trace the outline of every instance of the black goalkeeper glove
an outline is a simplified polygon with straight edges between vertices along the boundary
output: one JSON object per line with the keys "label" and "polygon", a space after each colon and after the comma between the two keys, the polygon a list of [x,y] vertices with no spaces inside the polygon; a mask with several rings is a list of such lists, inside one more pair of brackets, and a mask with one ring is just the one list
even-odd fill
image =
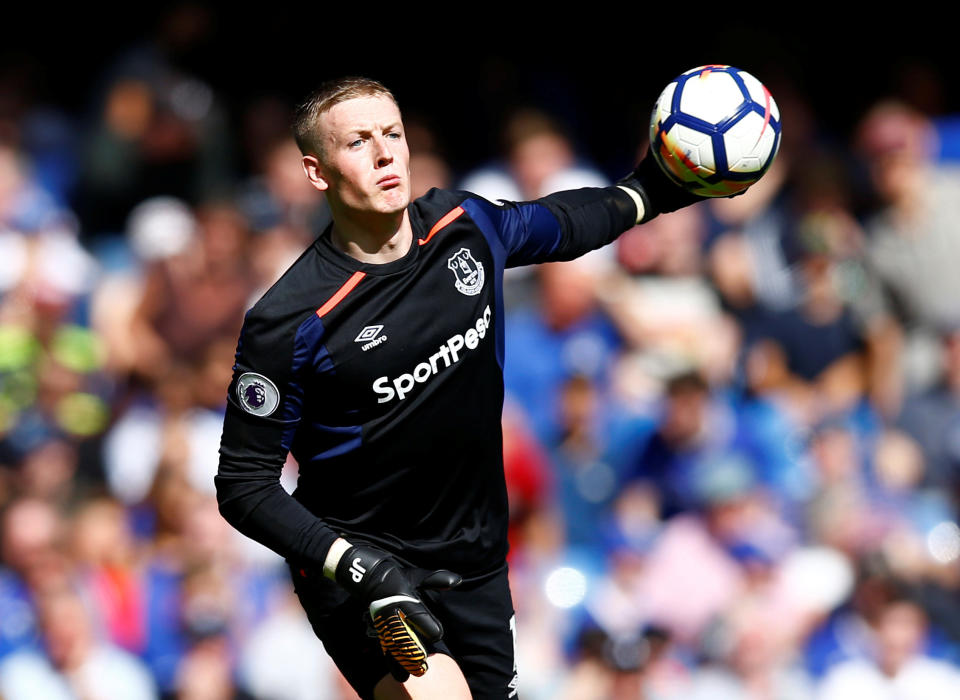
{"label": "black goalkeeper glove", "polygon": [[647,155],[629,175],[616,184],[627,187],[638,193],[644,205],[643,218],[637,223],[645,223],[659,214],[671,212],[708,198],[697,195],[678,185],[667,176],[656,162],[650,150]]}
{"label": "black goalkeeper glove", "polygon": [[368,546],[352,546],[341,557],[336,567],[335,576],[337,582],[349,592],[369,605],[369,613],[384,653],[395,659],[404,670],[415,676],[422,676],[427,670],[426,651],[422,640],[429,642],[439,641],[443,635],[442,625],[420,600],[417,588],[445,590],[455,587],[462,581],[460,576],[449,571],[441,570],[416,575],[413,570],[405,569],[382,550]]}

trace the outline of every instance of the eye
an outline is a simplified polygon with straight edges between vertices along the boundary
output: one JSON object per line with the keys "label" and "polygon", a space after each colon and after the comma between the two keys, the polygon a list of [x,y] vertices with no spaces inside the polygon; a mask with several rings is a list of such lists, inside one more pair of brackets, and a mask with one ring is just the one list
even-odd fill
{"label": "eye", "polygon": [[358,147],[363,144],[363,139],[357,139],[348,144],[349,148],[354,148]]}
{"label": "eye", "polygon": [[389,132],[387,135],[388,138],[396,139],[400,139],[402,137],[401,136],[400,132]]}

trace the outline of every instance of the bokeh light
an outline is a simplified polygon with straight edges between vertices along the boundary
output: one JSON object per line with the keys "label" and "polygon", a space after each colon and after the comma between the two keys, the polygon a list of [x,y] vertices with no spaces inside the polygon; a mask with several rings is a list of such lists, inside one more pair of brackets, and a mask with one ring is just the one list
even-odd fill
{"label": "bokeh light", "polygon": [[932,557],[939,563],[946,564],[956,561],[960,556],[960,527],[954,522],[945,521],[936,525],[928,532],[926,541],[928,550]]}
{"label": "bokeh light", "polygon": [[555,606],[562,609],[572,608],[580,604],[585,598],[587,591],[587,577],[580,571],[571,567],[561,567],[551,572],[545,580],[544,591],[549,602]]}

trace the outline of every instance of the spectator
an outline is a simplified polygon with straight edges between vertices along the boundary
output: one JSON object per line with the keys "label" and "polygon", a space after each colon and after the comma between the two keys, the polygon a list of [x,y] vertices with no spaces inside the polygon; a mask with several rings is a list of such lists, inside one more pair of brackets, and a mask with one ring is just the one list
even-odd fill
{"label": "spectator", "polygon": [[25,651],[7,657],[0,667],[0,691],[7,700],[42,697],[54,700],[67,700],[78,697],[94,697],[106,700],[146,700],[158,698],[155,685],[148,671],[137,658],[97,639],[92,619],[79,596],[68,588],[58,587],[45,591],[39,600],[39,616],[46,655]]}
{"label": "spectator", "polygon": [[598,306],[596,292],[600,271],[587,260],[545,264],[537,267],[540,309],[518,309],[507,317],[507,339],[504,381],[507,392],[525,411],[534,434],[544,446],[557,443],[560,431],[558,405],[563,384],[570,375],[579,374],[595,380],[602,395],[606,395],[616,354],[622,343],[618,330],[609,318]]}
{"label": "spectator", "polygon": [[903,348],[896,375],[909,391],[927,387],[936,380],[935,337],[943,329],[956,325],[960,312],[952,301],[960,291],[960,283],[949,262],[960,255],[960,229],[955,225],[960,192],[960,175],[952,169],[934,163],[934,129],[927,118],[903,104],[886,101],[875,104],[858,126],[856,145],[868,168],[879,202],[877,210],[866,222],[868,236],[867,259],[880,287],[878,292],[863,296],[864,313],[875,325],[895,323],[900,332],[890,340],[897,348],[899,335],[903,336]]}
{"label": "spectator", "polygon": [[944,334],[941,344],[942,352],[942,378],[937,384],[921,393],[908,396],[897,423],[917,441],[922,449],[927,468],[924,477],[924,485],[938,487],[954,495],[954,505],[960,504],[960,468],[960,384],[960,328]]}
{"label": "spectator", "polygon": [[239,673],[242,684],[256,697],[268,697],[274,700],[323,700],[336,696],[339,674],[324,652],[321,644],[312,630],[295,596],[288,590],[279,599],[270,614],[243,641],[240,652]]}
{"label": "spectator", "polygon": [[714,394],[701,375],[694,371],[678,374],[669,380],[655,430],[633,456],[629,478],[648,482],[658,491],[664,518],[699,507],[694,485],[697,471],[703,469],[708,460],[725,456],[736,450],[739,441],[737,418],[730,405]]}
{"label": "spectator", "polygon": [[0,618],[0,657],[18,650],[36,650],[39,646],[39,631],[33,598],[46,586],[65,580],[67,571],[67,562],[61,551],[64,523],[57,510],[48,503],[33,498],[23,498],[11,502],[3,512],[0,527],[0,589],[0,609],[4,613]]}
{"label": "spectator", "polygon": [[156,195],[174,196],[194,203],[227,195],[232,184],[233,146],[223,105],[215,89],[182,64],[179,60],[210,37],[214,24],[210,10],[187,2],[165,11],[152,37],[134,40],[135,44],[119,54],[102,78],[103,89],[96,97],[95,113],[82,138],[78,200],[86,235],[92,239],[114,236],[121,231],[131,209],[139,202]]}
{"label": "spectator", "polygon": [[832,668],[823,680],[817,696],[818,700],[836,700],[854,697],[895,698],[906,700],[945,700],[956,697],[960,690],[960,672],[950,664],[932,659],[923,653],[923,645],[927,630],[927,618],[920,607],[906,599],[889,600],[879,611],[875,624],[871,626],[872,652],[864,657],[845,661]]}
{"label": "spectator", "polygon": [[154,349],[149,356],[155,359],[144,370],[154,377],[171,362],[191,362],[210,344],[238,331],[252,288],[245,250],[248,240],[247,224],[240,213],[231,206],[214,204],[203,207],[197,214],[197,236],[184,250],[182,255],[171,257],[156,265],[149,271],[142,299],[133,320],[138,346]]}
{"label": "spectator", "polygon": [[[739,348],[739,332],[732,319],[723,312],[719,297],[703,276],[704,263],[701,250],[706,226],[704,207],[690,207],[661,217],[629,231],[618,240],[618,260],[629,276],[607,275],[600,287],[600,299],[631,347],[637,354],[635,360],[644,366],[653,381],[660,382],[666,376],[693,367],[700,368],[711,381],[724,385],[731,381]],[[711,338],[710,344],[702,342],[705,335]]]}
{"label": "spectator", "polygon": [[[605,414],[597,388],[591,380],[581,375],[573,375],[562,387],[559,407],[561,431],[560,440],[550,451],[555,475],[556,493],[553,498],[560,509],[564,525],[567,545],[587,550],[598,549],[602,544],[603,526],[614,501],[623,486],[628,465],[622,454],[626,441],[622,435],[628,428],[617,425],[619,421]],[[629,429],[639,432],[644,428],[632,424]]]}
{"label": "spectator", "polygon": [[549,116],[537,110],[525,109],[517,112],[510,118],[504,131],[505,166],[489,166],[469,174],[461,183],[461,188],[491,200],[503,199],[511,201],[529,200],[561,190],[587,186],[606,186],[606,179],[591,169],[577,166],[573,148],[568,137]]}
{"label": "spectator", "polygon": [[324,200],[303,176],[300,151],[291,137],[277,138],[266,151],[261,173],[253,177],[247,184],[240,196],[240,208],[256,232],[265,233],[277,227],[288,227],[295,230],[308,240],[318,235],[330,223],[331,219]]}

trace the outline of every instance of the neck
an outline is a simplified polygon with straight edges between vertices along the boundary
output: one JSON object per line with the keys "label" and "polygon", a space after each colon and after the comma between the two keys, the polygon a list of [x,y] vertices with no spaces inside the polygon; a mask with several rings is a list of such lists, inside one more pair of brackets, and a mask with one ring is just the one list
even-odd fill
{"label": "neck", "polygon": [[412,242],[412,231],[407,210],[403,210],[394,214],[375,214],[359,216],[351,212],[334,212],[334,224],[331,234],[331,241],[339,249],[361,262],[381,264],[401,258],[408,252]]}

